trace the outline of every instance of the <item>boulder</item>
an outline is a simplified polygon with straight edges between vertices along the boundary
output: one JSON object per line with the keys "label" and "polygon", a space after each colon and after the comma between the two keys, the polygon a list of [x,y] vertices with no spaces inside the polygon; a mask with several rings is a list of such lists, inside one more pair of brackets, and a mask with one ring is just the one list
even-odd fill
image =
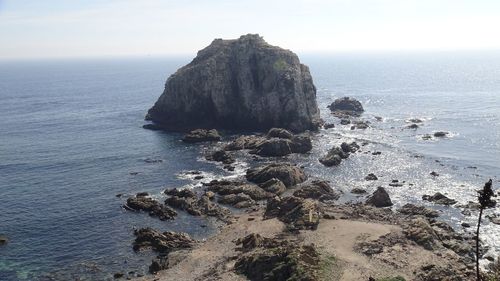
{"label": "boulder", "polygon": [[350,191],[353,194],[358,194],[356,195],[365,194],[367,193],[367,191],[361,188],[354,188]]}
{"label": "boulder", "polygon": [[235,162],[235,160],[231,155],[231,154],[224,150],[218,150],[206,156],[205,158],[210,161],[222,162],[224,164],[231,164]]}
{"label": "boulder", "polygon": [[355,152],[359,149],[359,145],[355,142],[350,143],[350,144],[343,142],[340,147],[334,147],[327,152],[327,155],[319,159],[319,162],[328,167],[335,166],[339,165],[341,163],[342,159],[344,159],[348,158],[350,153],[354,153]]}
{"label": "boulder", "polygon": [[224,150],[229,151],[241,150],[246,149],[254,149],[258,147],[262,142],[266,140],[267,139],[261,136],[255,136],[251,135],[249,136],[241,136],[224,147]]}
{"label": "boulder", "polygon": [[312,142],[310,137],[309,136],[301,135],[296,135],[292,137],[290,147],[292,152],[295,153],[306,153],[312,150]]}
{"label": "boulder", "polygon": [[237,208],[247,208],[251,206],[256,204],[256,203],[249,195],[242,193],[238,193],[236,194],[230,194],[222,196],[218,199],[218,203],[231,205]]}
{"label": "boulder", "polygon": [[171,130],[182,130],[196,128],[217,128],[234,130],[261,131],[276,127],[288,129],[297,132],[317,129],[320,123],[319,111],[316,101],[316,91],[308,67],[300,63],[297,55],[290,51],[270,45],[257,34],[248,34],[234,40],[215,39],[209,46],[199,52],[192,62],[181,68],[167,79],[164,91],[145,118]]}
{"label": "boulder", "polygon": [[357,100],[353,98],[348,97],[344,97],[342,98],[336,99],[333,103],[328,106],[328,107],[333,113],[338,112],[344,114],[357,116],[364,112],[364,110],[361,103]]}
{"label": "boulder", "polygon": [[433,133],[434,137],[445,137],[450,133],[442,131],[437,131],[439,132],[435,132],[434,135]]}
{"label": "boulder", "polygon": [[419,217],[421,218],[416,218],[411,220],[403,226],[403,232],[407,238],[414,241],[419,245],[429,250],[433,250],[436,246],[436,239],[438,238],[436,233],[426,219]]}
{"label": "boulder", "polygon": [[219,134],[217,130],[213,129],[208,130],[206,129],[197,129],[190,131],[188,134],[184,135],[183,139],[182,140],[187,143],[205,142],[210,141],[217,141],[221,140],[221,136]]}
{"label": "boulder", "polygon": [[167,269],[169,266],[168,256],[157,256],[157,257],[153,259],[151,264],[149,267],[149,273],[154,274],[158,273],[159,271]]}
{"label": "boulder", "polygon": [[325,123],[323,126],[324,129],[328,129],[335,128],[335,124],[333,123]]}
{"label": "boulder", "polygon": [[222,207],[215,203],[210,200],[214,197],[210,198],[208,195],[204,195],[199,198],[195,197],[187,197],[171,196],[165,200],[165,204],[177,209],[185,211],[191,215],[196,216],[208,216],[215,217],[224,222],[228,222],[231,216],[231,212],[227,209]]}
{"label": "boulder", "polygon": [[156,131],[158,130],[162,130],[162,127],[156,124],[146,124],[142,126],[145,129]]}
{"label": "boulder", "polygon": [[174,250],[179,249],[184,249],[193,247],[196,241],[189,237],[189,235],[182,233],[171,232],[169,231],[161,233],[160,231],[148,227],[133,231],[136,238],[133,244],[133,248],[136,252],[144,248],[151,248],[155,251],[162,253],[168,253]]}
{"label": "boulder", "polygon": [[378,178],[375,174],[371,173],[369,174],[365,177],[366,182],[367,181],[373,181],[378,180]]}
{"label": "boulder", "polygon": [[375,192],[372,195],[366,202],[368,204],[372,205],[376,207],[388,207],[393,205],[388,193],[387,192],[384,188],[379,186]]}
{"label": "boulder", "polygon": [[453,205],[458,202],[457,201],[446,196],[439,192],[438,192],[431,196],[429,195],[423,195],[422,198],[423,200],[432,202],[437,204],[446,205]]}
{"label": "boulder", "polygon": [[417,129],[420,127],[416,124],[412,124],[405,127],[408,129]]}
{"label": "boulder", "polygon": [[196,198],[196,195],[193,190],[187,188],[181,189],[176,188],[172,189],[168,189],[164,191],[164,194],[171,196],[175,196],[183,198]]}
{"label": "boulder", "polygon": [[292,196],[281,198],[277,196],[268,200],[265,213],[263,218],[277,218],[281,221],[287,224],[288,229],[293,230],[308,229],[313,230],[317,229],[321,214],[320,208],[316,200],[306,199]]}
{"label": "boulder", "polygon": [[285,156],[291,154],[292,152],[290,145],[291,145],[291,141],[287,139],[277,138],[272,138],[262,142],[252,153],[262,156],[267,157],[274,157]]}
{"label": "boulder", "polygon": [[427,208],[423,206],[419,206],[409,203],[401,207],[398,211],[399,212],[406,215],[417,216],[424,216],[430,218],[435,218],[439,216],[438,212],[429,208]]}
{"label": "boulder", "polygon": [[276,138],[291,139],[293,136],[293,134],[289,131],[285,129],[281,128],[273,128],[269,130],[267,134],[267,138]]}
{"label": "boulder", "polygon": [[174,219],[177,214],[174,210],[162,204],[155,200],[145,196],[137,196],[135,197],[131,197],[127,199],[126,205],[124,205],[125,209],[139,211],[144,211],[148,212],[150,216],[158,217],[161,220],[170,220]]}
{"label": "boulder", "polygon": [[269,180],[258,185],[262,188],[262,189],[266,191],[274,194],[279,195],[286,191],[286,187],[283,183],[283,182],[278,179],[274,178],[273,178]]}
{"label": "boulder", "polygon": [[208,187],[208,190],[212,191],[220,195],[239,194],[243,194],[247,195],[254,200],[262,200],[270,198],[274,196],[274,194],[268,192],[256,185],[246,183],[242,182],[222,180],[220,181],[214,180],[209,183],[204,183],[204,185]]}
{"label": "boulder", "polygon": [[339,193],[334,191],[330,185],[325,181],[320,181],[316,180],[308,184],[302,186],[293,193],[295,197],[315,199],[317,200],[324,201],[336,200],[340,197]]}
{"label": "boulder", "polygon": [[248,169],[246,173],[246,177],[248,181],[260,184],[274,178],[279,179],[286,187],[290,187],[306,180],[306,176],[303,170],[291,164],[285,163],[275,163],[255,168]]}

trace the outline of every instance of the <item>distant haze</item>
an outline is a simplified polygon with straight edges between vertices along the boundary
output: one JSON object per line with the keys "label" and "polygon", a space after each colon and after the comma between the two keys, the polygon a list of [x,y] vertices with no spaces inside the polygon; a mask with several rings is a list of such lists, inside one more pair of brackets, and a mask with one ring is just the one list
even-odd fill
{"label": "distant haze", "polygon": [[158,55],[191,55],[208,44],[215,38],[235,38],[248,33],[260,33],[269,43],[284,47],[300,53],[362,51],[455,50],[500,49],[500,1],[496,0],[275,0],[177,0],[43,0],[0,0],[0,59],[67,57],[139,56]]}

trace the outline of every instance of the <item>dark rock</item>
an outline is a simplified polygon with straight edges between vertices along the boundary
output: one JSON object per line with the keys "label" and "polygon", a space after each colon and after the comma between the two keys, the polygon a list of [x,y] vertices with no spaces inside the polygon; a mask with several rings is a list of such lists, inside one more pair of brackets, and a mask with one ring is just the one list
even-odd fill
{"label": "dark rock", "polygon": [[335,124],[333,123],[325,123],[323,126],[324,129],[328,129],[335,128]]}
{"label": "dark rock", "polygon": [[278,195],[282,194],[286,190],[286,186],[283,183],[283,182],[278,179],[274,178],[271,179],[258,185],[262,188],[262,189],[268,192]]}
{"label": "dark rock", "polygon": [[436,239],[438,239],[437,234],[428,222],[428,221],[423,218],[419,217],[409,221],[406,225],[403,226],[403,232],[407,238],[414,241],[419,245],[423,247],[428,250],[433,250],[436,246]]}
{"label": "dark rock", "polygon": [[155,251],[162,253],[168,253],[174,250],[190,248],[197,242],[184,233],[177,233],[168,231],[161,233],[161,232],[148,227],[137,230],[134,233],[136,238],[133,244],[134,251],[138,251],[144,248],[151,248]]}
{"label": "dark rock", "polygon": [[365,178],[365,180],[369,181],[373,181],[378,180],[378,178],[375,174],[372,173],[368,174]]}
{"label": "dark rock", "polygon": [[288,129],[297,132],[317,129],[320,123],[319,111],[316,101],[316,90],[307,66],[301,64],[297,56],[288,50],[269,45],[259,35],[249,34],[234,40],[216,39],[207,47],[199,52],[192,62],[181,68],[167,80],[164,92],[155,104],[148,112],[146,118],[168,129],[207,128],[219,128],[237,130],[267,130],[275,127]]}
{"label": "dark rock", "polygon": [[140,192],[136,194],[136,197],[144,197],[149,196],[149,193],[147,192]]}
{"label": "dark rock", "polygon": [[238,194],[242,193],[247,195],[254,200],[261,200],[270,198],[274,196],[274,194],[268,192],[256,185],[241,182],[221,180],[221,181],[215,180],[209,183],[203,184],[208,187],[208,190],[215,192],[220,195]]}
{"label": "dark rock", "polygon": [[169,265],[168,256],[159,256],[153,259],[151,264],[149,267],[149,273],[154,274],[158,273],[158,272],[163,270],[168,269]]}
{"label": "dark rock", "polygon": [[422,136],[422,139],[425,140],[431,140],[432,138],[432,136],[428,134],[426,134]]}
{"label": "dark rock", "polygon": [[267,157],[276,157],[288,155],[292,153],[291,146],[291,141],[287,139],[275,138],[270,139],[266,140],[259,144],[256,149],[252,153],[262,156]]}
{"label": "dark rock", "polygon": [[460,225],[463,226],[461,227],[468,228],[472,226],[468,223],[464,222]]}
{"label": "dark rock", "polygon": [[418,206],[413,204],[407,203],[409,204],[406,204],[397,211],[400,212],[400,213],[413,216],[424,216],[430,218],[434,218],[439,216],[438,212],[429,208],[427,208],[423,206]]}
{"label": "dark rock", "polygon": [[124,273],[118,272],[119,273],[115,273],[113,276],[114,279],[119,279],[123,277],[124,277]]}
{"label": "dark rock", "polygon": [[359,188],[353,188],[351,191],[351,193],[356,194],[366,194],[367,192],[366,190]]}
{"label": "dark rock", "polygon": [[327,107],[333,112],[339,112],[343,114],[355,115],[356,116],[360,115],[364,110],[360,102],[357,100],[353,98],[348,97],[344,97],[342,98],[336,99],[332,104]]}
{"label": "dark rock", "polygon": [[211,201],[209,197],[204,195],[199,198],[195,197],[184,197],[172,196],[165,200],[165,204],[181,210],[185,211],[191,215],[196,216],[210,216],[215,217],[221,220],[221,221],[228,222],[231,215],[230,211],[218,205]]}
{"label": "dark rock", "polygon": [[417,129],[420,127],[416,124],[412,124],[410,125],[409,125],[405,128],[410,129]]}
{"label": "dark rock", "polygon": [[209,155],[206,156],[206,159],[210,161],[222,162],[224,164],[231,164],[235,162],[235,159],[227,152],[223,150],[218,150]]}
{"label": "dark rock", "polygon": [[433,134],[435,138],[436,137],[446,137],[449,133],[447,132],[440,131],[436,132]]}
{"label": "dark rock", "polygon": [[210,141],[219,141],[221,140],[221,136],[219,134],[217,130],[213,129],[210,130],[206,129],[197,129],[190,131],[188,134],[184,135],[183,139],[182,140],[187,143],[205,142]]}
{"label": "dark rock", "polygon": [[145,129],[157,131],[155,130],[162,130],[162,127],[156,124],[146,124],[142,126]]}
{"label": "dark rock", "polygon": [[383,153],[379,151],[375,151],[377,152],[372,152],[372,155],[380,155]]}
{"label": "dark rock", "polygon": [[346,153],[354,153],[360,148],[358,144],[355,142],[351,142],[350,144],[343,142],[341,145],[341,149]]}
{"label": "dark rock", "polygon": [[204,176],[198,175],[199,176],[195,176],[194,179],[195,180],[200,180],[204,178]]}
{"label": "dark rock", "polygon": [[238,208],[247,208],[251,206],[256,204],[256,203],[249,195],[242,193],[238,193],[236,194],[230,194],[222,196],[218,199],[218,202],[222,204],[226,204],[234,206]]}
{"label": "dark rock", "polygon": [[420,123],[424,122],[420,119],[416,118],[411,118],[413,119],[409,119],[408,122],[415,123]]}
{"label": "dark rock", "polygon": [[342,160],[348,158],[350,153],[354,153],[355,152],[359,149],[359,144],[358,146],[356,142],[353,142],[349,144],[344,142],[345,143],[342,143],[340,147],[334,147],[328,151],[327,155],[322,158],[319,159],[319,162],[328,167],[335,166],[340,164]]}
{"label": "dark rock", "polygon": [[169,220],[174,219],[177,214],[174,210],[164,205],[153,199],[143,196],[138,197],[132,197],[128,198],[125,207],[126,209],[138,211],[144,211],[148,212],[150,216],[154,216],[159,218],[161,220]]}
{"label": "dark rock", "polygon": [[355,129],[367,129],[369,126],[369,121],[355,121],[351,123],[355,124],[354,125]]}
{"label": "dark rock", "polygon": [[439,174],[437,172],[433,171],[429,174],[435,177],[439,176]]}
{"label": "dark rock", "polygon": [[155,159],[147,158],[143,160],[145,161],[143,162],[150,163],[160,163],[164,161],[161,159]]}
{"label": "dark rock", "polygon": [[264,216],[266,218],[272,218],[276,217],[281,221],[285,223],[289,229],[293,230],[304,229],[309,229],[314,230],[316,229],[320,219],[320,209],[316,201],[309,199],[305,199],[291,196],[293,197],[283,197],[285,198],[275,197],[268,200],[266,210]]}
{"label": "dark rock", "polygon": [[267,138],[276,138],[291,139],[293,136],[293,134],[289,131],[285,129],[281,128],[273,128],[269,130],[267,134]]}
{"label": "dark rock", "polygon": [[172,196],[175,196],[185,198],[196,198],[196,194],[190,189],[185,188],[183,189],[179,189],[175,188],[173,189],[169,189],[164,191],[164,194]]}
{"label": "dark rock", "polygon": [[0,246],[3,245],[7,244],[9,241],[7,237],[8,236],[3,235],[0,235]]}
{"label": "dark rock", "polygon": [[312,181],[311,183],[306,185],[302,186],[293,193],[295,197],[315,199],[317,200],[324,201],[337,200],[340,196],[340,194],[334,191],[329,184],[325,181]]}
{"label": "dark rock", "polygon": [[379,116],[375,116],[374,118],[378,121],[380,122],[383,121],[383,117]]}
{"label": "dark rock", "polygon": [[312,150],[312,142],[310,137],[309,136],[301,135],[296,135],[292,137],[290,147],[292,152],[295,153],[306,153]]}
{"label": "dark rock", "polygon": [[341,119],[340,124],[343,125],[348,125],[352,122],[348,119]]}
{"label": "dark rock", "polygon": [[254,149],[258,147],[262,142],[266,140],[264,137],[258,136],[240,136],[235,140],[224,147],[224,150],[230,151],[246,149]]}
{"label": "dark rock", "polygon": [[437,204],[446,205],[453,205],[458,202],[457,201],[453,199],[451,199],[439,192],[438,192],[431,196],[429,195],[423,195],[422,198],[423,200],[432,202]]}
{"label": "dark rock", "polygon": [[247,170],[246,175],[247,180],[258,184],[263,183],[269,180],[274,178],[278,179],[284,183],[288,187],[304,182],[306,180],[306,176],[302,169],[290,164],[284,163],[274,163],[263,166]]}
{"label": "dark rock", "polygon": [[372,205],[376,207],[388,207],[393,205],[388,193],[387,192],[384,188],[379,186],[375,192],[372,195],[366,202],[368,204]]}

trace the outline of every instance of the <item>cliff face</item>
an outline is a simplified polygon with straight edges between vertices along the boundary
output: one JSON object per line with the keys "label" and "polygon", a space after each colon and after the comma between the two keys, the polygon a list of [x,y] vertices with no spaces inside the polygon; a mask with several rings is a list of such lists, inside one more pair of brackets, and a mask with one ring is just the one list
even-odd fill
{"label": "cliff face", "polygon": [[181,68],[167,80],[164,92],[149,111],[146,119],[154,122],[166,130],[185,130],[195,128],[217,128],[235,130],[266,130],[273,127],[282,127],[297,132],[316,129],[319,123],[319,111],[316,101],[316,91],[308,67],[300,63],[298,56],[291,51],[267,44],[259,35],[248,34],[235,40],[216,39],[207,47],[199,52],[192,62]]}

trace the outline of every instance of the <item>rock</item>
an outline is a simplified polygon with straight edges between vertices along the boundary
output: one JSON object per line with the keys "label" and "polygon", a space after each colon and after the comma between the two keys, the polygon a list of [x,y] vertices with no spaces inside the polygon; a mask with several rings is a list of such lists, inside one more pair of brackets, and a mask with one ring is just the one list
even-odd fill
{"label": "rock", "polygon": [[424,122],[420,119],[416,118],[412,118],[412,119],[407,120],[408,122],[415,123],[420,123]]}
{"label": "rock", "polygon": [[259,136],[240,136],[235,140],[224,147],[224,150],[230,151],[246,149],[254,149],[258,147],[262,142],[266,140],[266,138]]}
{"label": "rock", "polygon": [[275,197],[268,200],[266,210],[264,216],[266,219],[276,217],[287,225],[290,230],[307,229],[315,230],[319,222],[321,213],[318,205],[316,201],[309,199],[305,199],[291,196],[293,197],[283,197],[285,198]]}
{"label": "rock", "polygon": [[213,129],[208,130],[206,129],[197,129],[190,131],[188,134],[184,135],[183,139],[182,140],[187,143],[205,142],[212,141],[219,141],[221,140],[221,136],[219,134],[217,130]]}
{"label": "rock", "polygon": [[262,188],[262,189],[268,192],[278,195],[282,194],[286,190],[286,186],[283,183],[283,182],[278,179],[274,178],[271,179],[258,185]]}
{"label": "rock", "polygon": [[158,231],[148,227],[149,228],[143,228],[135,231],[134,234],[136,238],[133,244],[133,248],[136,252],[144,248],[151,248],[155,251],[162,253],[168,253],[174,250],[181,249],[191,248],[197,242],[184,233],[177,233],[168,231],[162,233]]}
{"label": "rock", "polygon": [[340,124],[343,125],[348,125],[352,122],[350,120],[346,119],[341,119]]}
{"label": "rock", "polygon": [[289,139],[273,138],[264,141],[257,146],[256,150],[251,152],[258,155],[266,157],[276,157],[288,155],[292,153],[291,146],[290,148],[291,142]]}
{"label": "rock", "polygon": [[126,209],[138,211],[144,211],[148,212],[150,216],[154,216],[159,218],[161,220],[170,220],[174,219],[177,214],[174,210],[162,204],[155,200],[148,197],[142,196],[137,197],[132,197],[128,198],[125,207]]}
{"label": "rock", "polygon": [[472,226],[468,223],[464,222],[460,225],[463,226],[461,227],[468,228]]}
{"label": "rock", "polygon": [[273,128],[269,130],[267,134],[267,138],[276,138],[291,139],[293,136],[293,134],[287,130],[282,128]]}
{"label": "rock", "polygon": [[9,240],[8,240],[7,236],[3,235],[0,235],[0,246],[5,245],[7,244]]}
{"label": "rock", "polygon": [[209,199],[212,200],[215,198],[215,193],[211,191],[206,191],[204,195],[205,196]]}
{"label": "rock", "polygon": [[237,194],[243,193],[247,195],[254,200],[261,200],[271,198],[275,195],[268,192],[256,185],[240,182],[223,180],[219,181],[215,180],[208,183],[203,184],[208,187],[208,190],[215,192],[220,195]]}
{"label": "rock", "polygon": [[157,257],[153,259],[151,264],[149,267],[149,273],[154,274],[158,273],[159,271],[167,269],[169,266],[168,256],[157,256]]}
{"label": "rock", "polygon": [[235,159],[229,153],[224,150],[218,150],[207,156],[205,158],[210,161],[222,162],[224,164],[231,164],[235,162]]}
{"label": "rock", "polygon": [[321,262],[320,255],[313,244],[309,245],[300,245],[297,243],[286,241],[282,241],[282,243],[276,242],[272,243],[268,242],[263,245],[257,244],[254,246],[250,244],[248,248],[244,248],[246,252],[239,256],[234,266],[236,271],[252,281],[293,280],[308,281],[319,280],[318,273],[321,267]]}
{"label": "rock", "polygon": [[286,187],[290,187],[306,180],[306,176],[302,169],[290,164],[286,163],[275,163],[255,168],[248,169],[246,173],[246,177],[248,181],[260,184],[274,178],[278,179],[283,182]]}
{"label": "rock", "polygon": [[372,155],[380,155],[383,153],[379,151],[374,151],[376,152],[372,152]]}
{"label": "rock", "polygon": [[333,123],[325,123],[323,126],[324,129],[328,129],[335,128],[335,124]]}
{"label": "rock", "polygon": [[405,128],[410,129],[417,129],[420,127],[416,124],[412,124],[410,125],[409,125]]}
{"label": "rock", "polygon": [[306,198],[314,199],[322,201],[326,201],[337,200],[340,196],[340,194],[334,191],[329,184],[325,181],[319,181],[315,180],[310,183],[303,186],[296,190],[293,194],[295,197]]}
{"label": "rock", "polygon": [[168,189],[164,191],[164,194],[172,196],[175,196],[185,198],[196,198],[196,194],[190,189],[185,188],[183,189],[179,189],[175,188],[173,189]]}
{"label": "rock", "polygon": [[355,129],[367,129],[369,126],[369,121],[359,121],[361,120],[352,122],[354,125]]}
{"label": "rock", "polygon": [[319,162],[328,167],[335,166],[340,164],[342,160],[348,158],[350,153],[354,153],[355,152],[359,149],[359,144],[358,146],[356,142],[353,142],[350,144],[343,142],[340,147],[334,147],[328,151],[327,155],[322,158],[319,159]]}
{"label": "rock", "polygon": [[353,188],[351,191],[351,193],[356,194],[366,194],[367,192],[366,190],[359,188]]}
{"label": "rock", "polygon": [[345,142],[344,141],[341,145],[341,149],[346,153],[354,153],[360,148],[359,146],[356,142],[352,142],[349,144]]}
{"label": "rock", "polygon": [[419,206],[409,203],[407,204],[406,204],[397,211],[399,212],[406,215],[417,216],[424,216],[430,218],[434,218],[439,216],[438,212],[429,208],[427,208],[423,206]]}
{"label": "rock", "polygon": [[383,187],[379,186],[375,192],[372,195],[366,202],[368,204],[372,205],[376,207],[388,207],[393,205],[388,193],[387,192]]}
{"label": "rock", "polygon": [[196,216],[210,216],[215,217],[221,220],[221,221],[228,222],[231,215],[230,211],[212,202],[209,196],[204,195],[199,198],[195,197],[184,197],[172,196],[165,200],[165,204],[178,209],[185,211],[191,215]]}
{"label": "rock", "polygon": [[383,117],[379,116],[375,116],[374,118],[378,121],[380,122],[383,121]]}
{"label": "rock", "polygon": [[236,130],[257,131],[267,130],[275,127],[288,129],[297,132],[317,129],[320,122],[319,111],[316,101],[316,90],[307,66],[301,64],[297,56],[288,50],[269,45],[257,34],[247,34],[235,40],[215,39],[209,46],[199,52],[192,62],[181,68],[167,80],[163,94],[148,112],[146,119],[151,120],[167,129],[216,128]]}
{"label": "rock", "polygon": [[429,174],[435,177],[439,176],[439,174],[437,172],[433,171]]}
{"label": "rock", "polygon": [[333,112],[339,112],[343,114],[345,114],[357,116],[364,112],[364,110],[360,102],[357,100],[353,98],[348,97],[344,97],[342,98],[336,99],[332,104],[327,107]]}
{"label": "rock", "polygon": [[119,273],[115,273],[113,276],[114,279],[119,279],[123,277],[124,277],[124,273],[118,272]]}
{"label": "rock", "polygon": [[422,136],[422,139],[425,140],[431,140],[432,138],[432,136],[428,134],[426,134]]}
{"label": "rock", "polygon": [[136,197],[145,197],[149,196],[149,193],[147,192],[140,192],[136,194]]}
{"label": "rock", "polygon": [[378,178],[375,174],[371,173],[369,174],[365,177],[366,182],[367,181],[373,181],[378,180]]}
{"label": "rock", "polygon": [[487,216],[487,217],[490,221],[492,223],[498,225],[500,225],[500,215],[494,214],[490,215]]}
{"label": "rock", "polygon": [[433,134],[435,138],[436,137],[446,137],[449,133],[447,132],[440,131],[436,132]]}
{"label": "rock", "polygon": [[222,196],[219,198],[218,202],[222,204],[226,204],[234,206],[238,208],[247,208],[253,205],[255,205],[256,202],[248,195],[243,193],[238,193],[236,194],[230,194]]}
{"label": "rock", "polygon": [[422,198],[423,200],[432,202],[437,204],[446,205],[453,205],[458,202],[457,201],[453,199],[451,199],[439,192],[438,192],[431,196],[429,195],[423,195]]}
{"label": "rock", "polygon": [[306,153],[312,150],[312,142],[310,137],[309,136],[301,135],[296,135],[292,137],[290,147],[292,152],[295,153],[302,153],[300,154]]}
{"label": "rock", "polygon": [[419,217],[411,220],[405,225],[403,227],[403,231],[407,238],[414,241],[419,245],[423,247],[428,250],[433,250],[436,245],[435,239],[437,239],[437,235],[435,231],[425,219]]}
{"label": "rock", "polygon": [[162,127],[156,124],[146,124],[142,126],[145,129],[157,131],[155,130],[162,130]]}

